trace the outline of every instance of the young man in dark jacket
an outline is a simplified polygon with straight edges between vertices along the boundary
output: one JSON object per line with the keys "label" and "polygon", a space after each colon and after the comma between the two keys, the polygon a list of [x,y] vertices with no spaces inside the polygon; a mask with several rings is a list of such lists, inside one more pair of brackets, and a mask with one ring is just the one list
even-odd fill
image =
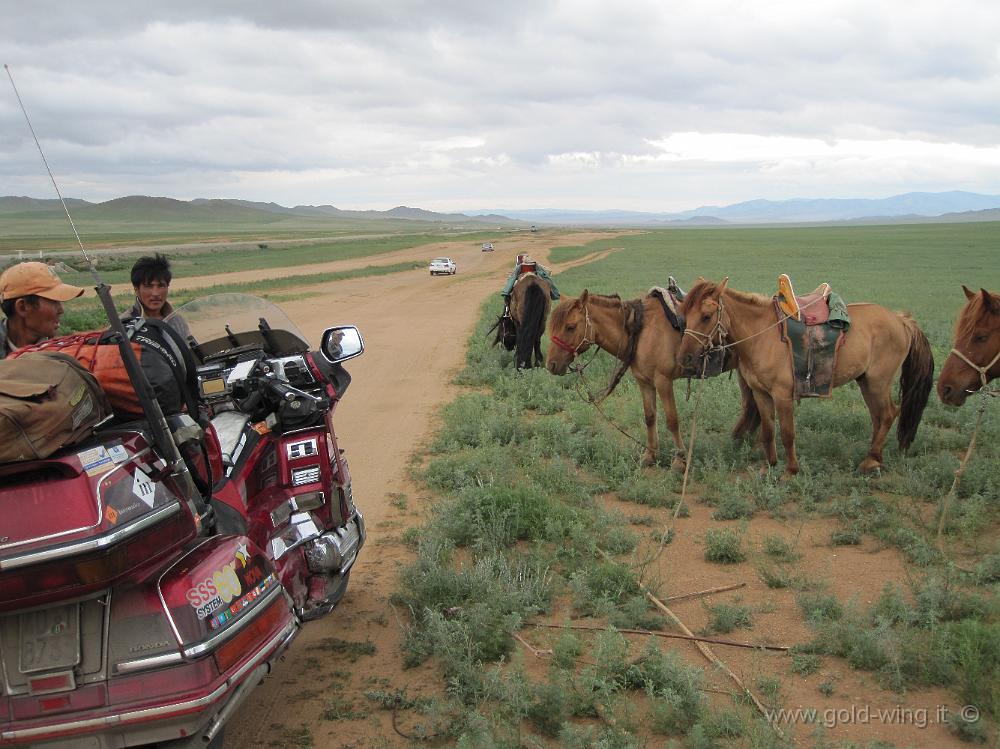
{"label": "young man in dark jacket", "polygon": [[172,277],[169,260],[163,255],[157,252],[154,256],[143,256],[138,259],[131,270],[131,280],[137,300],[130,310],[122,315],[123,319],[141,318],[146,319],[159,319],[179,333],[186,342],[190,339],[190,330],[184,318],[176,313],[167,299],[169,287]]}

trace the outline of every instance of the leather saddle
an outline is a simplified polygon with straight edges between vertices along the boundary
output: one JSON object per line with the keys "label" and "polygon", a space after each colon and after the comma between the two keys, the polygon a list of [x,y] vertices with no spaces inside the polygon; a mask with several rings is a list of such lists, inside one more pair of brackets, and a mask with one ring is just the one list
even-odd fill
{"label": "leather saddle", "polygon": [[778,292],[775,297],[775,301],[779,309],[790,318],[808,325],[819,325],[827,322],[829,318],[829,311],[828,298],[832,289],[828,283],[821,283],[815,290],[808,294],[799,296],[795,294],[789,277],[786,273],[778,276]]}

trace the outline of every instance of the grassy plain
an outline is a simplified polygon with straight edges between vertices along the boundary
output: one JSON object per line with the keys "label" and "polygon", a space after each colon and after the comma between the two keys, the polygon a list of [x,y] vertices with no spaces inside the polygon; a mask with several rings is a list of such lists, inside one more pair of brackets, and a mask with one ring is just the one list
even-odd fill
{"label": "grassy plain", "polygon": [[[758,474],[759,452],[727,436],[738,411],[737,386],[726,377],[704,382],[690,487],[676,525],[671,521],[682,487],[663,446],[660,467],[641,469],[639,448],[578,397],[575,377],[513,371],[510,355],[489,347],[484,334],[500,308],[491,299],[469,344],[468,365],[457,380],[470,389],[451,404],[418,474],[440,499],[427,526],[406,533],[418,560],[403,571],[395,601],[413,615],[405,650],[410,665],[435,657],[449,696],[432,710],[426,722],[464,746],[657,747],[669,738],[689,747],[750,746],[884,747],[995,740],[1000,707],[1000,414],[991,403],[945,528],[943,550],[936,545],[937,514],[971,434],[977,399],[960,410],[945,409],[932,394],[912,450],[901,455],[891,434],[882,476],[865,478],[854,472],[870,438],[870,419],[854,384],[838,389],[830,401],[804,401],[796,411],[802,474],[789,482]],[[959,285],[998,287],[994,266],[1000,247],[1000,226],[971,225],[661,231],[555,250],[551,257],[560,261],[612,246],[625,248],[594,264],[580,266],[555,278],[562,292],[575,295],[584,289],[633,297],[673,275],[687,288],[699,274],[716,280],[727,274],[734,288],[771,293],[778,273],[787,272],[802,290],[826,280],[849,301],[871,301],[912,312],[929,336],[939,367],[950,345],[950,329],[964,298]],[[707,633],[739,630],[738,639],[795,645],[790,655],[771,658],[718,648],[768,708],[921,705],[925,691],[948,703],[948,720],[937,726],[782,724],[783,736],[766,723],[739,691],[686,648],[622,633],[626,629],[664,630],[668,625],[642,595],[641,583],[661,596],[686,592],[714,569],[726,580],[751,581],[745,592],[712,598],[685,613]],[[628,376],[603,406],[612,422],[638,438],[644,432],[641,406],[635,382]],[[602,352],[586,370],[592,390],[606,382],[616,362]],[[678,385],[683,434],[687,435],[695,399],[685,402]],[[980,718],[964,720],[959,705],[974,706]],[[535,656],[514,635],[544,652]]]}
{"label": "grassy plain", "polygon": [[[421,264],[409,262],[382,266],[370,266],[353,271],[310,273],[309,266],[340,260],[375,256],[403,249],[456,239],[456,233],[417,231],[390,235],[372,234],[330,240],[314,238],[287,244],[265,241],[265,249],[207,245],[201,250],[165,251],[170,258],[174,278],[182,278],[224,274],[228,271],[299,267],[303,271],[293,276],[243,283],[225,283],[191,292],[174,292],[171,297],[175,306],[207,293],[240,292],[276,298],[283,293],[286,298],[294,289],[303,285],[409,270]],[[98,269],[102,279],[120,292],[123,307],[133,302],[129,278],[131,266],[144,251],[98,255]],[[97,300],[91,296],[67,303],[60,330],[65,333],[104,327],[103,314]],[[58,258],[71,270],[60,274],[65,282],[88,288],[94,287],[92,278],[83,257]],[[461,234],[462,241],[478,242],[496,238],[499,232],[469,231]]]}

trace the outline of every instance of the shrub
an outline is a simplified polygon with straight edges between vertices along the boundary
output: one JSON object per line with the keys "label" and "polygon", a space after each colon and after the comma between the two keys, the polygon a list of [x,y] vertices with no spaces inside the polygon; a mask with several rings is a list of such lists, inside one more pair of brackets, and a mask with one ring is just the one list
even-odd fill
{"label": "shrub", "polygon": [[737,628],[751,629],[753,625],[751,609],[745,606],[723,603],[709,606],[710,618],[708,630],[719,633],[728,633]]}
{"label": "shrub", "polygon": [[742,535],[737,531],[730,529],[709,529],[705,535],[705,560],[713,562],[727,564],[739,563],[746,560],[746,555],[742,548]]}

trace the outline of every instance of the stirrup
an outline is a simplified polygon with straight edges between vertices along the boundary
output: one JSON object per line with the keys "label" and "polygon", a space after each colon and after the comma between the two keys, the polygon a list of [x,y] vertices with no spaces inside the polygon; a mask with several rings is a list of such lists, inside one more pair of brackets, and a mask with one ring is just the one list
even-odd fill
{"label": "stirrup", "polygon": [[797,321],[801,321],[801,312],[793,291],[790,279],[787,274],[781,273],[778,278],[778,292],[776,299],[780,310],[788,317]]}

